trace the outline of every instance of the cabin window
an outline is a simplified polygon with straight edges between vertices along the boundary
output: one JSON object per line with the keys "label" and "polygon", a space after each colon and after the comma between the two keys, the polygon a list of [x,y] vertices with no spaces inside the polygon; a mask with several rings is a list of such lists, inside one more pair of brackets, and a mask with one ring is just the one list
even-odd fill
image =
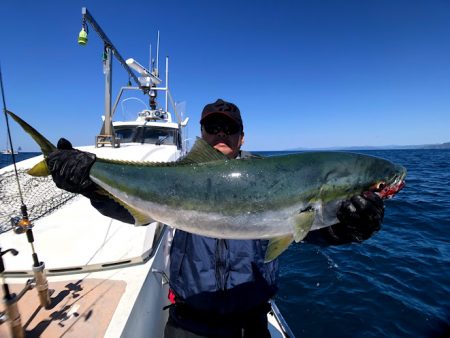
{"label": "cabin window", "polygon": [[136,128],[121,128],[119,129],[115,129],[115,133],[117,138],[120,138],[120,142],[123,143],[135,142],[133,141],[133,137],[135,134]]}
{"label": "cabin window", "polygon": [[163,128],[152,126],[139,126],[137,127],[116,127],[115,130],[116,137],[120,138],[120,143],[128,143],[132,142],[139,143],[144,143],[160,145],[175,145],[180,148],[180,139],[179,134],[177,129],[169,128]]}

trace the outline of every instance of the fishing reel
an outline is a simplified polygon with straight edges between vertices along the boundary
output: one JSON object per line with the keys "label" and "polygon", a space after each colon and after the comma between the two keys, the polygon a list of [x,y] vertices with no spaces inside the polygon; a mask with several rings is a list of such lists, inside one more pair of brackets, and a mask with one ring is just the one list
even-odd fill
{"label": "fishing reel", "polygon": [[47,279],[45,272],[45,266],[44,262],[39,261],[38,256],[34,248],[34,236],[32,231],[33,225],[28,217],[26,205],[22,205],[21,209],[22,217],[15,217],[11,218],[11,224],[13,229],[16,234],[21,234],[26,233],[27,239],[31,246],[32,252],[33,265],[32,267],[34,276],[33,283],[33,287],[36,287],[40,301],[42,307],[48,308],[51,302]]}
{"label": "fishing reel", "polygon": [[16,216],[18,217],[12,217],[10,220],[13,231],[17,234],[22,234],[33,228],[34,225],[27,218],[21,217],[23,218]]}
{"label": "fishing reel", "polygon": [[24,233],[33,228],[33,225],[30,220],[29,220],[26,206],[23,204],[21,208],[22,217],[12,217],[10,220],[12,228],[16,234],[20,234]]}

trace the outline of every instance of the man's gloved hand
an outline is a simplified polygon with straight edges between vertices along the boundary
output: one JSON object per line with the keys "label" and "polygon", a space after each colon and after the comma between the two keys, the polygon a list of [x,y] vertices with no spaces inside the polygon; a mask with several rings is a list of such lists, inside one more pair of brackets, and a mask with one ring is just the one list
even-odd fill
{"label": "man's gloved hand", "polygon": [[369,238],[372,234],[380,229],[384,216],[384,204],[382,199],[375,193],[368,191],[353,197],[349,200],[343,202],[337,213],[337,218],[340,220],[339,229],[354,240],[360,242]]}
{"label": "man's gloved hand", "polygon": [[89,177],[90,170],[96,159],[95,154],[84,152],[74,149],[69,141],[63,138],[61,138],[58,142],[56,151],[52,152],[47,158],[47,164],[53,179],[57,187],[75,193],[88,193],[95,190],[96,185]]}

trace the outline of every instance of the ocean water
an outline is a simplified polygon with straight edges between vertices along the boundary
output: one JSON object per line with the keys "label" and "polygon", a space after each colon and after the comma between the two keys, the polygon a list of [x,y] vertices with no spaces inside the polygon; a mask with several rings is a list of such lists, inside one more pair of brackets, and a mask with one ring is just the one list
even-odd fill
{"label": "ocean water", "polygon": [[[40,154],[41,153],[33,152],[20,152],[22,153],[15,154],[15,158],[16,162],[17,162],[36,156]],[[8,154],[9,155],[1,154],[0,155],[0,168],[2,168],[8,165],[12,164],[12,155]]]}
{"label": "ocean water", "polygon": [[296,337],[450,337],[450,150],[381,150],[360,152],[385,158],[405,166],[408,171],[405,188],[396,196],[385,203],[385,217],[382,230],[361,244],[321,247],[305,243],[293,245],[280,257],[280,290],[276,299],[277,304]]}
{"label": "ocean water", "polygon": [[[386,202],[385,218],[382,230],[361,244],[321,247],[305,243],[292,245],[280,258],[280,289],[276,298],[276,303],[296,337],[450,337],[450,150],[380,150],[361,152],[389,159],[408,168],[406,187],[396,196]],[[0,168],[11,162],[11,155],[0,155]],[[33,153],[18,154],[16,159],[20,160],[36,155]],[[283,152],[260,152],[264,155],[277,155]]]}

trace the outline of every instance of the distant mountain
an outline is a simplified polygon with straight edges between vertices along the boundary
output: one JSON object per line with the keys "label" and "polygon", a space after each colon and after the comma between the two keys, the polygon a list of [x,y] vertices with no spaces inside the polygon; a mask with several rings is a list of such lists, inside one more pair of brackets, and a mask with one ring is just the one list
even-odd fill
{"label": "distant mountain", "polygon": [[407,145],[403,146],[399,145],[372,146],[359,146],[337,147],[315,148],[310,148],[300,147],[291,150],[298,150],[296,151],[303,150],[379,150],[402,149],[450,149],[450,142],[444,142],[446,143],[438,144],[414,145]]}
{"label": "distant mountain", "polygon": [[426,149],[450,149],[450,142],[446,142],[441,144],[428,145],[424,145],[423,148]]}

